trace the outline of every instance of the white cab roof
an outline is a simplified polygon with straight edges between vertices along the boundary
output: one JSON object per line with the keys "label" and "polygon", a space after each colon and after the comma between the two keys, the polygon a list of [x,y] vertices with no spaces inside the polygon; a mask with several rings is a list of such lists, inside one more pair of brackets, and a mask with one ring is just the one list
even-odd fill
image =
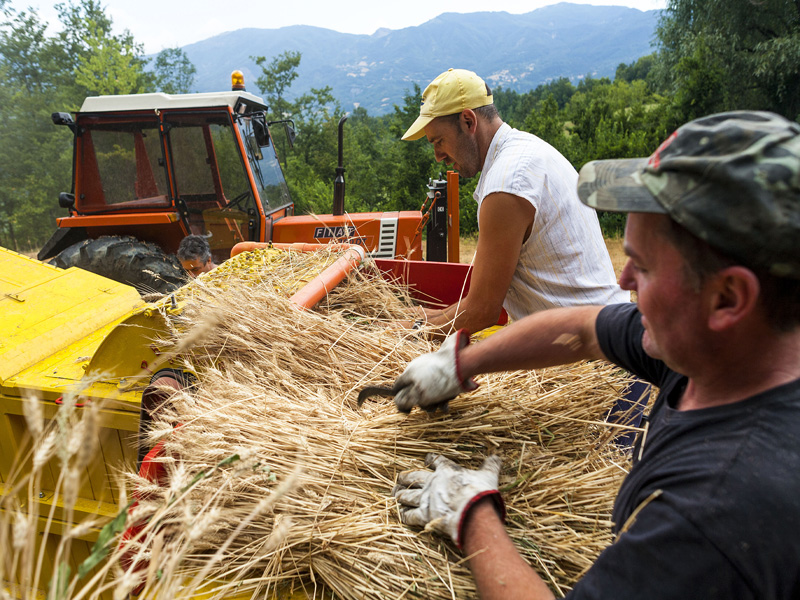
{"label": "white cab roof", "polygon": [[173,94],[155,93],[128,95],[87,97],[79,112],[109,112],[143,110],[161,110],[228,106],[233,108],[241,99],[249,104],[254,103],[266,108],[262,99],[250,93],[241,91],[231,92],[219,92],[188,94]]}

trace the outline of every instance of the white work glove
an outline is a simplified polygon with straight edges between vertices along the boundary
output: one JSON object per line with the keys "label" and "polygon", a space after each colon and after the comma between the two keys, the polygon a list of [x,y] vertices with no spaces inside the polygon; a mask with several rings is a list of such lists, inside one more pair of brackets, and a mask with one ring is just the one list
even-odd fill
{"label": "white work glove", "polygon": [[502,519],[505,519],[505,507],[498,488],[498,478],[502,460],[497,456],[491,456],[485,459],[481,469],[473,470],[462,468],[443,456],[436,454],[427,454],[425,461],[426,466],[434,467],[436,471],[406,471],[399,474],[397,483],[392,492],[400,505],[401,520],[404,524],[429,528],[449,535],[461,549],[463,520],[469,509],[479,500],[485,497],[492,497]]}
{"label": "white work glove", "polygon": [[401,412],[410,412],[413,407],[418,406],[430,412],[440,408],[446,411],[450,400],[462,392],[474,390],[479,386],[471,379],[463,379],[459,373],[458,352],[470,343],[469,334],[464,328],[448,336],[437,351],[420,356],[411,361],[395,383],[394,388],[399,390],[395,397],[395,404]]}

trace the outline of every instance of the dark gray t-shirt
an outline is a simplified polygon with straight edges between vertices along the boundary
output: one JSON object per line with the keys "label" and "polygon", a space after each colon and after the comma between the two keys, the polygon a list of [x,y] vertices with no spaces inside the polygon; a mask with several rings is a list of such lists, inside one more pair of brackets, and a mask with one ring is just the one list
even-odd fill
{"label": "dark gray t-shirt", "polygon": [[600,347],[610,360],[661,388],[651,414],[643,449],[640,435],[633,452],[633,467],[620,488],[613,512],[617,540],[605,550],[568,597],[607,599],[796,599],[800,598],[800,380],[726,406],[688,411],[675,410],[688,379],[646,355],[641,344],[643,329],[636,305],[612,305],[602,310],[596,323]]}

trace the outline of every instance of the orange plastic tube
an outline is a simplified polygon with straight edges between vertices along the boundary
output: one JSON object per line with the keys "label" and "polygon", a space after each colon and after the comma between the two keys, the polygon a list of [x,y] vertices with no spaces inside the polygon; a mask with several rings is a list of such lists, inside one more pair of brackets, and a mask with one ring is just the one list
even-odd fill
{"label": "orange plastic tube", "polygon": [[290,299],[294,303],[301,309],[311,309],[337,285],[346,277],[348,273],[358,266],[364,258],[364,251],[361,246],[344,244],[341,246],[350,246],[344,255],[295,293]]}
{"label": "orange plastic tube", "polygon": [[292,243],[240,242],[231,249],[231,258],[242,252],[263,248],[273,248],[283,250],[294,250],[300,252],[309,252],[323,249],[336,250],[346,250],[345,254],[295,293],[290,299],[298,308],[307,310],[312,308],[347,276],[347,274],[359,265],[365,256],[365,250],[360,245],[343,243],[339,244],[306,243],[300,242]]}

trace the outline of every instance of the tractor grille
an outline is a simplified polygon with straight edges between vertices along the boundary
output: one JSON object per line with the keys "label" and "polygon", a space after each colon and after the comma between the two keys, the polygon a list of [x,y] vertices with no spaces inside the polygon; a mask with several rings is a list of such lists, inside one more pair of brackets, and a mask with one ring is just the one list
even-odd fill
{"label": "tractor grille", "polygon": [[383,217],[380,221],[380,233],[377,248],[370,255],[375,258],[394,258],[396,250],[398,230],[398,217]]}

